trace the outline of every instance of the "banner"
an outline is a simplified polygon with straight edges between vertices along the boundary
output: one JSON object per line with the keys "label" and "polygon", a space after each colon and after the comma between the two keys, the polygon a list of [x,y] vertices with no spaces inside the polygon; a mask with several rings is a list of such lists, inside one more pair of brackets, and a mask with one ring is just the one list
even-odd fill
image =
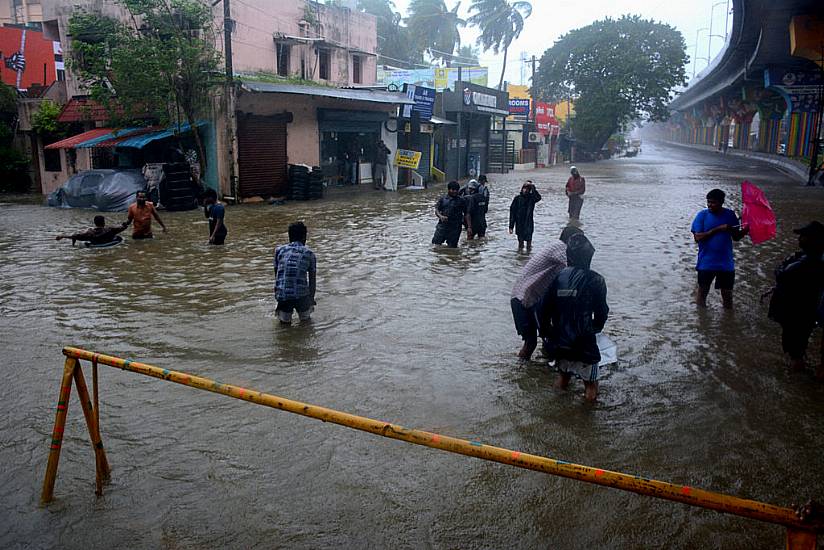
{"label": "banner", "polygon": [[394,163],[397,167],[405,168],[418,169],[421,157],[421,152],[402,149],[398,149],[396,152]]}
{"label": "banner", "polygon": [[403,118],[412,118],[412,113],[417,112],[421,121],[429,121],[432,115],[435,101],[436,91],[434,88],[429,88],[412,84],[404,84],[404,91],[407,97],[416,103],[413,105],[404,105],[402,112]]}
{"label": "banner", "polygon": [[512,115],[528,118],[530,114],[530,99],[513,98],[508,99],[509,114]]}
{"label": "banner", "polygon": [[[379,66],[377,73],[377,83],[388,87],[389,91],[401,91],[404,84],[411,84],[435,89],[441,91],[447,88],[454,88],[454,84],[458,79],[458,68],[435,68],[408,70],[404,69],[386,70]],[[488,81],[488,69],[484,67],[467,67],[461,69],[461,77],[464,82],[470,82],[482,86],[486,86]]]}

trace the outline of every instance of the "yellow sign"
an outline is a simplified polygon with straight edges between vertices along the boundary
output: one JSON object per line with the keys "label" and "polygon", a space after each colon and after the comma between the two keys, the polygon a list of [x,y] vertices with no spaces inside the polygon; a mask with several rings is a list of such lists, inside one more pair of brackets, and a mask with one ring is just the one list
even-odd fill
{"label": "yellow sign", "polygon": [[413,151],[411,150],[397,149],[394,162],[396,166],[404,168],[418,169],[421,157],[421,152]]}

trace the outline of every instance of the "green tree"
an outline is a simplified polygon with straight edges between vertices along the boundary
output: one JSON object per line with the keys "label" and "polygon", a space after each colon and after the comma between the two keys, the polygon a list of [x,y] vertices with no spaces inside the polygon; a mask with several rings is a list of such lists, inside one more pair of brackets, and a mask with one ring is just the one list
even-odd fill
{"label": "green tree", "polygon": [[458,48],[456,56],[459,63],[463,65],[470,65],[475,66],[479,65],[479,49],[471,45],[463,45]]}
{"label": "green tree", "polygon": [[50,100],[45,100],[40,103],[39,109],[31,116],[31,126],[34,131],[42,136],[55,137],[63,137],[67,130],[67,124],[58,122],[58,118],[61,111],[61,106]]}
{"label": "green tree", "polygon": [[635,16],[626,15],[616,20],[608,18],[569,32],[543,54],[532,87],[533,94],[544,100],[555,101],[574,97],[576,113],[574,127],[576,141],[591,151],[598,151],[610,136],[634,119],[665,120],[669,115],[668,106],[674,87],[685,83],[686,46],[682,34],[671,26]]}
{"label": "green tree", "polygon": [[406,20],[409,30],[417,45],[423,50],[427,51],[432,59],[442,59],[448,67],[451,62],[452,54],[461,42],[459,28],[465,26],[466,22],[458,16],[459,1],[452,10],[448,9],[444,0],[412,0],[409,6],[409,14]]}
{"label": "green tree", "polygon": [[472,14],[467,20],[470,25],[477,26],[481,31],[478,41],[485,51],[491,49],[497,55],[502,48],[504,54],[503,65],[498,89],[502,89],[506,66],[508,50],[513,40],[520,35],[524,27],[524,20],[532,14],[532,7],[530,3],[525,1],[516,1],[511,3],[507,0],[473,0],[469,10]]}
{"label": "green tree", "polygon": [[0,191],[7,192],[23,192],[31,185],[27,174],[29,159],[14,147],[14,133],[13,129],[17,120],[17,93],[15,89],[0,82]]}
{"label": "green tree", "polygon": [[408,28],[402,25],[402,15],[396,11],[394,3],[389,0],[358,0],[358,9],[375,16],[377,21],[377,33],[378,37],[377,50],[378,54],[385,57],[390,64],[402,64],[410,66],[418,65],[423,63],[423,51],[412,38]]}
{"label": "green tree", "polygon": [[[106,107],[113,124],[133,123],[137,121],[166,123],[186,121],[195,129],[197,120],[208,110],[211,94],[222,80],[217,77],[221,64],[220,57],[214,46],[213,20],[209,5],[196,0],[117,0],[130,17],[128,23],[89,12],[77,11],[70,17],[69,30],[73,39],[71,67],[94,98]],[[199,133],[194,129],[193,134],[198,150],[202,173],[206,172],[206,155]]]}

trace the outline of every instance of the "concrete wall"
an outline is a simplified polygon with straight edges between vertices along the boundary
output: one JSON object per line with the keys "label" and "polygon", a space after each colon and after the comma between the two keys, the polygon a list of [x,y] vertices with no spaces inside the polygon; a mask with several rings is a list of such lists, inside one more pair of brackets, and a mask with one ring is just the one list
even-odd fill
{"label": "concrete wall", "polygon": [[15,9],[14,0],[0,0],[0,25],[9,24],[26,24],[43,21],[43,12],[41,2],[33,2],[30,0],[18,0],[19,4]]}

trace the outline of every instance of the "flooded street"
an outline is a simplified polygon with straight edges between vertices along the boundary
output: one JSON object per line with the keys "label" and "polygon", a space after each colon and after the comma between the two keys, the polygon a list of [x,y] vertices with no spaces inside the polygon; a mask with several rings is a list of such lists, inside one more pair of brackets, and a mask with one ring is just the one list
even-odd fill
{"label": "flooded street", "polygon": [[[535,211],[535,248],[557,238],[566,223],[565,167],[492,176],[487,240],[433,251],[434,204],[444,185],[425,191],[336,193],[321,202],[227,207],[228,245],[210,248],[203,212],[160,213],[170,231],[153,240],[90,251],[53,238],[90,225],[93,212],[15,203],[0,204],[0,319],[6,379],[0,390],[0,548],[591,548],[781,548],[783,528],[398,442],[106,367],[101,367],[101,435],[114,471],[101,499],[94,497],[94,460],[77,398],[73,391],[53,505],[38,507],[63,364],[62,345],[72,345],[407,426],[573,462],[727,493],[781,505],[824,497],[820,450],[824,437],[824,385],[785,369],[778,325],[769,320],[758,296],[771,285],[774,265],[797,248],[793,229],[824,213],[824,190],[805,188],[769,167],[740,159],[646,144],[640,157],[578,165],[587,183],[581,226],[597,248],[592,267],[606,278],[611,313],[604,331],[619,345],[620,361],[604,370],[598,404],[586,405],[579,380],[567,394],[553,391],[554,374],[537,358],[523,366],[515,355],[522,344],[513,327],[509,303],[511,286],[528,258],[507,231],[508,205],[528,177],[544,196]],[[706,311],[697,311],[691,297],[697,248],[688,229],[708,190],[716,186],[728,192],[727,206],[740,211],[740,181],[747,178],[765,191],[779,219],[778,238],[755,248],[748,239],[736,244],[736,310],[724,313],[716,290]],[[311,326],[281,327],[274,314],[272,255],[274,246],[285,242],[288,223],[299,218],[309,225],[308,245],[318,254],[318,303]],[[110,224],[124,220],[126,214],[106,214]]]}

